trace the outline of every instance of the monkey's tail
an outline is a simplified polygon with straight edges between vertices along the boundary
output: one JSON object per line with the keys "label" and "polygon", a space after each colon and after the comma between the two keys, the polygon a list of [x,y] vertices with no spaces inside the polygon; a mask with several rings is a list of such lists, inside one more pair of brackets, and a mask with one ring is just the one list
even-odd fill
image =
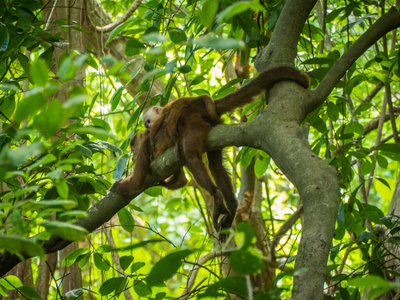
{"label": "monkey's tail", "polygon": [[266,71],[262,73],[257,77],[236,91],[222,98],[215,100],[215,107],[218,115],[234,110],[236,108],[252,102],[254,98],[264,93],[276,83],[276,82],[284,80],[294,80],[305,88],[309,88],[309,78],[305,73],[292,67],[278,67]]}

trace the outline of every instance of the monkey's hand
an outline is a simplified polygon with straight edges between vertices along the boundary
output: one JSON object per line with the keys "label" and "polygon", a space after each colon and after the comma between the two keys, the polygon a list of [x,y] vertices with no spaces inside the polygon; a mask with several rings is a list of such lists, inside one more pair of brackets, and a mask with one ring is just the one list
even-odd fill
{"label": "monkey's hand", "polygon": [[214,199],[213,223],[214,227],[219,234],[219,239],[221,242],[225,242],[227,235],[226,233],[222,233],[221,231],[226,230],[230,228],[233,222],[236,213],[237,203],[233,206],[228,208],[225,207],[222,194],[218,188],[213,195]]}
{"label": "monkey's hand", "polygon": [[128,178],[118,180],[114,183],[110,189],[110,191],[115,192],[125,197],[131,197],[140,192],[139,190],[138,192],[136,187],[135,189],[135,185],[132,176],[126,177]]}

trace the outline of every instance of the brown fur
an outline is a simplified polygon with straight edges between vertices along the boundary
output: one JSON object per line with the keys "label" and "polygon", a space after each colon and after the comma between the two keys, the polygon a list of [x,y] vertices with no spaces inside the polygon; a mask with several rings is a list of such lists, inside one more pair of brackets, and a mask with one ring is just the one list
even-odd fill
{"label": "brown fur", "polygon": [[[214,101],[208,96],[203,95],[198,97],[182,98],[170,103],[162,109],[161,113],[153,122],[150,130],[143,137],[137,157],[133,175],[116,183],[112,188],[120,194],[129,196],[142,191],[152,159],[162,154],[165,150],[174,145],[178,146],[179,153],[183,162],[193,175],[198,184],[207,190],[214,198],[213,224],[216,230],[226,229],[231,226],[237,209],[237,205],[230,179],[222,163],[222,150],[208,151],[209,168],[215,181],[216,186],[209,176],[201,158],[203,153],[207,151],[207,140],[209,132],[212,127],[222,123],[220,116],[225,113],[251,102],[257,96],[264,93],[275,83],[282,80],[293,80],[307,88],[309,84],[308,76],[292,67],[279,67],[262,73],[256,78],[233,93]],[[225,199],[226,207],[223,200]]]}

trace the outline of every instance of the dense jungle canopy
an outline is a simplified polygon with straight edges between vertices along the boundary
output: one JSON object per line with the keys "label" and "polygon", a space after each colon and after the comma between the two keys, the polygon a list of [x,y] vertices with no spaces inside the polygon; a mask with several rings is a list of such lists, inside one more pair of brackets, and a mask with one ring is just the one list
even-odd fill
{"label": "dense jungle canopy", "polygon": [[[400,299],[400,236],[400,179],[399,175],[400,147],[399,124],[400,52],[398,40],[400,21],[400,1],[256,0],[245,1],[227,0],[0,0],[0,299],[351,299]],[[213,127],[208,137],[207,150],[224,149],[224,166],[229,172],[239,206],[227,242],[219,241],[211,220],[213,200],[186,169],[187,185],[179,190],[168,190],[158,185],[182,166],[179,150],[173,146],[154,161],[143,192],[127,199],[109,189],[113,183],[132,174],[133,168],[129,144],[132,137],[145,129],[140,117],[146,107],[166,104],[179,98],[209,95],[215,100],[235,91],[262,72],[279,66],[290,66],[302,71],[310,78],[310,88],[306,89],[292,81],[281,81],[250,104],[223,115],[224,124]]]}

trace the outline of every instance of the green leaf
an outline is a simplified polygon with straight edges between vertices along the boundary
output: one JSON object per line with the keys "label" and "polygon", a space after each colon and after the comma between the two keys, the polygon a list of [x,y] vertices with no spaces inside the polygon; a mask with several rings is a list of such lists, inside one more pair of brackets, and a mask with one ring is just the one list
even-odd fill
{"label": "green leaf", "polygon": [[101,141],[95,141],[98,143],[104,146],[109,150],[117,154],[122,154],[123,152],[119,147],[114,144],[110,143],[111,142]]}
{"label": "green leaf", "polygon": [[31,157],[38,155],[44,150],[44,146],[43,143],[39,142],[35,142],[29,145],[22,146],[12,151],[9,151],[8,155],[9,159],[13,165],[17,166],[27,161]]}
{"label": "green leaf", "polygon": [[197,297],[200,299],[204,297],[212,297],[220,295],[218,291],[222,289],[224,291],[245,297],[247,296],[247,285],[245,281],[245,278],[240,276],[232,276],[230,277],[224,278],[215,283],[210,285],[205,292]]}
{"label": "green leaf", "polygon": [[378,145],[375,149],[375,150],[389,152],[396,153],[400,153],[400,144],[388,143],[389,144],[384,144]]}
{"label": "green leaf", "polygon": [[243,274],[255,274],[263,268],[263,263],[261,258],[262,256],[261,252],[257,249],[250,246],[250,247],[243,248],[235,252],[230,256],[230,260],[232,268],[239,272]]}
{"label": "green leaf", "polygon": [[40,295],[32,288],[27,286],[23,286],[18,288],[18,292],[26,298],[42,299]]}
{"label": "green leaf", "polygon": [[243,41],[228,37],[229,38],[220,38],[207,35],[208,36],[199,37],[194,39],[193,42],[196,45],[203,48],[210,48],[219,50],[238,49],[242,49],[245,47],[245,43]]}
{"label": "green leaf", "polygon": [[68,185],[65,179],[61,179],[56,183],[56,187],[57,191],[61,198],[66,199],[68,198],[68,194],[69,190]]}
{"label": "green leaf", "polygon": [[79,241],[84,239],[87,234],[88,233],[86,229],[81,226],[72,224],[71,223],[56,221],[47,221],[49,222],[44,222],[40,224],[45,227],[47,231],[64,239],[72,241]]}
{"label": "green leaf", "polygon": [[142,281],[136,280],[135,279],[134,286],[134,290],[139,297],[144,297],[148,298],[152,293],[152,292],[151,288]]}
{"label": "green leaf", "polygon": [[152,187],[151,187],[145,190],[144,193],[152,197],[162,196],[162,194],[163,188],[159,186],[154,186]]}
{"label": "green leaf", "polygon": [[59,77],[63,82],[67,82],[71,80],[75,77],[76,70],[76,66],[74,65],[73,60],[70,56],[68,56],[64,58],[59,65],[58,72]]}
{"label": "green leaf", "polygon": [[301,64],[308,65],[310,64],[315,65],[313,64],[321,65],[325,64],[332,65],[334,61],[332,59],[325,57],[313,57],[315,58],[308,59],[301,63]]}
{"label": "green leaf", "polygon": [[107,280],[102,284],[99,290],[100,294],[103,296],[107,295],[113,292],[118,290],[122,285],[122,287],[124,286],[126,281],[124,277],[115,277]]}
{"label": "green leaf", "polygon": [[146,265],[146,263],[142,262],[135,262],[137,263],[133,263],[131,267],[131,273],[134,273]]}
{"label": "green leaf", "polygon": [[198,76],[194,78],[189,84],[189,86],[193,86],[198,84],[206,80],[207,79],[203,76]]}
{"label": "green leaf", "polygon": [[179,250],[181,251],[174,252],[167,255],[158,262],[155,265],[150,272],[146,280],[149,286],[155,286],[161,284],[165,281],[172,277],[180,267],[182,263],[182,260],[193,252],[192,250]]}
{"label": "green leaf", "polygon": [[132,38],[127,41],[125,49],[125,54],[128,56],[133,56],[141,53],[145,51],[146,49],[146,48],[139,40]]}
{"label": "green leaf", "polygon": [[125,88],[126,87],[122,86],[117,89],[117,90],[113,95],[110,101],[111,109],[111,111],[114,111],[117,107],[119,103],[123,92]]}
{"label": "green leaf", "polygon": [[92,135],[97,138],[104,140],[106,140],[110,137],[113,137],[113,135],[105,130],[101,128],[90,126],[85,126],[81,127],[70,127],[65,131],[78,134],[88,134]]}
{"label": "green leaf", "polygon": [[64,122],[65,121],[64,116],[64,111],[63,107],[61,103],[58,99],[55,99],[49,103],[47,109],[40,112],[35,118],[33,122],[33,127],[39,131],[45,138],[49,138],[57,134]]}
{"label": "green leaf", "polygon": [[134,258],[133,256],[124,256],[120,257],[120,264],[122,269],[125,270],[129,267],[132,262],[133,262]]}
{"label": "green leaf", "polygon": [[[168,30],[169,36],[172,42],[176,44],[180,44],[187,41],[187,37],[185,33],[186,32],[182,30],[175,28],[177,29],[172,29]],[[204,8],[203,9],[204,11]]]}
{"label": "green leaf", "polygon": [[389,282],[378,276],[374,275],[369,275],[371,276],[353,278],[348,281],[349,285],[365,288],[378,287],[385,287],[389,285]]}
{"label": "green leaf", "polygon": [[327,108],[327,112],[329,117],[332,121],[336,121],[339,117],[339,110],[337,106],[331,101],[328,104]]}
{"label": "green leaf", "polygon": [[0,280],[0,285],[9,290],[13,290],[16,288],[22,287],[22,284],[20,279],[14,275],[9,275],[2,278]]}
{"label": "green leaf", "polygon": [[135,225],[135,223],[134,219],[132,215],[127,208],[122,208],[117,214],[121,225],[124,229],[126,231],[131,233],[134,229]]}
{"label": "green leaf", "polygon": [[68,255],[64,257],[62,264],[63,267],[69,266],[73,264],[77,259],[79,257],[83,254],[89,251],[88,250],[87,248],[78,248],[69,253]]}
{"label": "green leaf", "polygon": [[221,1],[215,0],[207,0],[204,4],[200,14],[200,21],[204,27],[208,28],[209,27],[210,27],[214,20],[214,18],[217,12],[219,3]]}
{"label": "green leaf", "polygon": [[32,62],[30,69],[30,75],[31,79],[35,84],[39,86],[44,87],[48,81],[48,71],[46,63],[43,59],[36,59],[36,60]]}
{"label": "green leaf", "polygon": [[217,19],[217,23],[222,23],[222,21],[227,21],[231,19],[234,16],[242,13],[249,9],[254,10],[264,10],[264,9],[257,0],[253,0],[255,1],[239,1],[229,6],[219,13],[219,15]]}
{"label": "green leaf", "polygon": [[125,154],[119,158],[116,164],[113,174],[113,179],[115,180],[119,180],[122,176],[124,172],[130,157],[129,154]]}
{"label": "green leaf", "polygon": [[98,253],[94,253],[93,257],[95,265],[98,269],[103,271],[107,271],[109,270],[111,265],[109,261],[100,254]]}
{"label": "green leaf", "polygon": [[42,247],[31,240],[27,238],[17,236],[7,235],[0,235],[0,249],[5,250],[13,254],[18,253],[24,253],[28,255],[29,256],[40,256],[44,254]]}
{"label": "green leaf", "polygon": [[47,102],[47,100],[38,88],[33,88],[25,94],[23,99],[19,104],[15,114],[16,122],[20,122],[26,119],[31,115],[32,115],[42,108]]}
{"label": "green leaf", "polygon": [[142,22],[143,20],[140,18],[134,17],[121,24],[112,30],[107,41],[106,40],[105,46],[116,36],[127,28],[133,26]]}
{"label": "green leaf", "polygon": [[255,174],[257,177],[261,177],[266,171],[268,168],[270,161],[270,157],[268,156],[267,158],[262,156],[259,156],[255,163],[255,167],[254,168]]}
{"label": "green leaf", "polygon": [[79,144],[75,146],[75,148],[78,152],[87,157],[92,157],[93,153],[90,149],[82,145]]}

